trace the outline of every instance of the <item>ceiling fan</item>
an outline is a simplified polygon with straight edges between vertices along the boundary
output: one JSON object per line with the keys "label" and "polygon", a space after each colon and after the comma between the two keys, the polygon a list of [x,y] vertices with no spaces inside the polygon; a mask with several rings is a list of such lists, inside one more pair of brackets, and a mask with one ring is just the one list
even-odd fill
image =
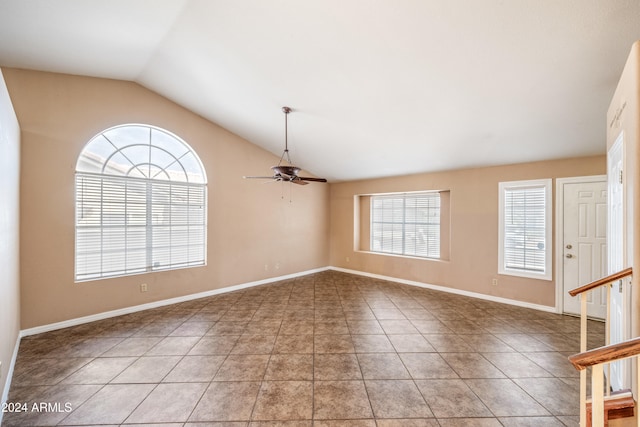
{"label": "ceiling fan", "polygon": [[[327,182],[327,180],[323,178],[303,177],[297,175],[301,170],[299,167],[292,165],[289,155],[288,144],[288,124],[287,120],[288,114],[292,111],[290,107],[285,106],[281,108],[285,115],[285,148],[277,166],[272,166],[273,176],[244,176],[245,179],[270,179],[274,181],[289,182],[300,185],[306,185],[310,182]],[[286,160],[285,164],[282,163]]]}

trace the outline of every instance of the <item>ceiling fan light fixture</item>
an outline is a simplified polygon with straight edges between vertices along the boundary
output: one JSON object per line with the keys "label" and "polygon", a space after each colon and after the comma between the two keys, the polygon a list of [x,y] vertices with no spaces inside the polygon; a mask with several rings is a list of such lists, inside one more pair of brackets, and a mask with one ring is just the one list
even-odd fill
{"label": "ceiling fan light fixture", "polygon": [[[245,179],[271,179],[275,181],[286,181],[300,185],[307,185],[308,181],[313,182],[327,182],[327,180],[323,178],[302,177],[297,175],[302,169],[293,165],[290,159],[288,147],[288,114],[293,110],[287,106],[283,106],[282,110],[285,115],[285,147],[279,162],[276,166],[272,166],[271,169],[275,175],[269,177],[265,176],[244,176]],[[283,161],[287,161],[288,165],[283,165]]]}

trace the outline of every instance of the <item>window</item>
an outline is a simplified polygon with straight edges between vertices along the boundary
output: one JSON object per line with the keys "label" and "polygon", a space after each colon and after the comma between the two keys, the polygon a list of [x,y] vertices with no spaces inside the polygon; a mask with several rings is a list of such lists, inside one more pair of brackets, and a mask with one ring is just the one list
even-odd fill
{"label": "window", "polygon": [[104,131],[89,141],[79,156],[76,167],[75,281],[82,281],[162,270],[204,265],[206,260],[206,211],[207,201],[205,172],[197,155],[186,143],[167,131],[151,126],[137,124],[118,126]]}
{"label": "window", "polygon": [[372,196],[371,203],[371,251],[411,256],[434,258],[440,258],[440,194],[435,192],[427,193],[412,193]]}
{"label": "window", "polygon": [[505,182],[499,184],[499,273],[511,275],[551,280],[551,179],[546,180]]}

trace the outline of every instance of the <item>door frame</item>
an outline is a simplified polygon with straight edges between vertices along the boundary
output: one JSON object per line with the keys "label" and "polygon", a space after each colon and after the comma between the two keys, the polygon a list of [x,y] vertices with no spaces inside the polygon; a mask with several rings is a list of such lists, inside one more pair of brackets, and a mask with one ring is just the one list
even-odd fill
{"label": "door frame", "polygon": [[603,175],[583,176],[576,177],[556,178],[555,187],[556,196],[555,199],[555,246],[554,244],[555,254],[554,258],[555,262],[556,308],[556,313],[563,314],[564,298],[564,250],[563,246],[564,226],[564,185],[568,184],[598,182],[602,182],[607,183],[607,174]]}

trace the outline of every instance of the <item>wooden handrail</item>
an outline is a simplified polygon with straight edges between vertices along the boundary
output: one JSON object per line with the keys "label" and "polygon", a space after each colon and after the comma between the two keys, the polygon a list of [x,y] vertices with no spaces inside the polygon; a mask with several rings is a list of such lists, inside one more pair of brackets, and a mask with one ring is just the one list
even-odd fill
{"label": "wooden handrail", "polygon": [[582,293],[593,289],[610,283],[628,276],[632,275],[632,266],[618,272],[602,278],[590,283],[569,291],[569,295],[576,296]]}
{"label": "wooden handrail", "polygon": [[597,365],[635,356],[640,354],[640,336],[620,343],[608,345],[570,356],[569,355],[569,360],[577,370],[582,370],[594,365]]}

